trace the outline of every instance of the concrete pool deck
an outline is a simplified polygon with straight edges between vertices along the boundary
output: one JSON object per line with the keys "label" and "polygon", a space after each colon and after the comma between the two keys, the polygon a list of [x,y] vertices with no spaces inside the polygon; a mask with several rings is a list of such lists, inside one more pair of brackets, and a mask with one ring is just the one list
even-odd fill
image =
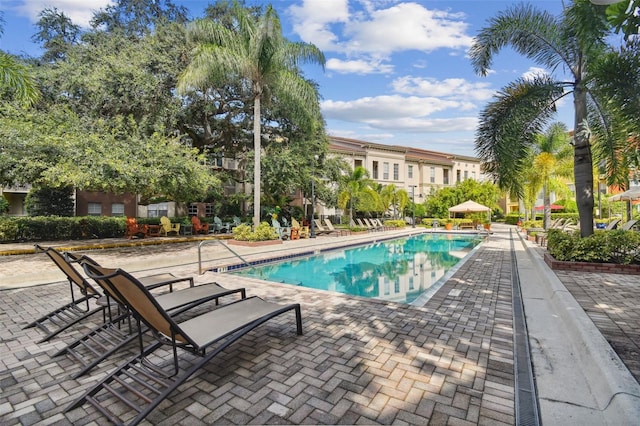
{"label": "concrete pool deck", "polygon": [[[516,257],[528,329],[542,424],[635,424],[640,416],[640,386],[602,335],[612,332],[617,340],[623,335],[634,341],[632,332],[616,333],[613,326],[627,321],[629,329],[638,333],[640,319],[635,314],[640,303],[638,279],[610,274],[554,274],[541,260],[540,249],[520,240],[513,227],[494,225],[492,237],[470,256],[422,308],[207,272],[196,277],[197,282],[217,281],[228,288],[246,287],[248,294],[283,303],[296,302],[302,304],[304,336],[295,336],[293,320],[287,316],[268,322],[229,348],[184,384],[146,419],[151,424],[460,424],[516,424],[516,379],[514,371],[512,252]],[[0,423],[5,424],[102,424],[107,421],[87,405],[64,414],[64,408],[126,357],[119,353],[105,361],[89,375],[76,380],[69,378],[80,366],[65,356],[54,358],[49,356],[83,330],[79,327],[48,343],[36,344],[42,333],[22,326],[68,299],[68,285],[58,283],[64,278],[45,254],[0,257],[0,320],[3,332],[0,342]],[[167,268],[177,275],[198,275],[197,243],[101,250],[86,252],[105,266],[116,266],[141,274]],[[314,240],[298,240],[267,248],[233,247],[240,255],[248,259],[273,256],[274,251],[287,253],[412,233],[409,229],[346,237],[320,237]],[[220,245],[208,243],[202,248],[206,267],[227,264],[233,256]],[[584,290],[579,305],[562,283]],[[607,330],[598,329],[587,313],[596,315],[596,325],[606,325]],[[616,296],[616,290],[624,291],[624,307]],[[611,308],[602,314],[593,305]],[[135,346],[124,352],[134,354]],[[190,356],[181,357],[188,365]],[[588,286],[575,286],[588,280]]]}

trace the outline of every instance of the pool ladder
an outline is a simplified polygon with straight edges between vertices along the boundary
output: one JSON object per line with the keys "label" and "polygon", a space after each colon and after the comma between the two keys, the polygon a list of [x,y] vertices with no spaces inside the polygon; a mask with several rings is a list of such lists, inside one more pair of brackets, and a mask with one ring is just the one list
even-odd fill
{"label": "pool ladder", "polygon": [[239,254],[232,249],[226,244],[221,240],[204,240],[199,243],[198,248],[198,271],[201,276],[204,273],[202,267],[202,253],[201,251],[203,246],[210,243],[218,243],[224,247],[235,256],[243,262],[246,266],[250,267],[252,265]]}

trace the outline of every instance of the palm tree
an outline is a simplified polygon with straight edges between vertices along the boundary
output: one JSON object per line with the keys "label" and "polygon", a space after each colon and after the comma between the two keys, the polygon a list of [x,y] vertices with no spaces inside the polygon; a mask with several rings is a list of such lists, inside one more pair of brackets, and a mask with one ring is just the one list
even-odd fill
{"label": "palm tree", "polygon": [[408,203],[409,199],[409,196],[406,190],[397,188],[394,184],[390,184],[383,187],[380,192],[380,196],[383,208],[382,212],[385,213],[391,208],[393,208],[393,218],[398,219],[398,212],[402,212]]}
{"label": "palm tree", "polygon": [[[36,102],[40,94],[35,80],[28,71],[27,67],[20,63],[12,56],[0,50],[0,89],[7,89],[15,94],[17,100],[27,105],[30,105]],[[0,36],[2,36],[4,29],[2,15],[0,15]]]}
{"label": "palm tree", "polygon": [[603,52],[605,46],[604,39],[610,30],[603,16],[604,7],[595,5],[586,0],[575,0],[558,19],[527,4],[516,5],[490,21],[489,26],[480,31],[470,51],[471,60],[476,72],[484,76],[488,73],[494,56],[500,49],[510,46],[523,55],[552,71],[562,68],[569,73],[570,80],[546,74],[529,79],[520,79],[506,87],[482,112],[476,140],[477,151],[486,164],[486,170],[495,176],[499,187],[521,194],[522,188],[518,176],[523,167],[528,150],[535,142],[535,137],[552,118],[555,112],[555,102],[569,93],[573,94],[574,110],[574,177],[581,232],[582,237],[593,234],[593,173],[590,135],[587,118],[590,80],[588,71],[590,63],[595,61]]}
{"label": "palm tree", "polygon": [[544,214],[543,225],[546,230],[549,225],[551,216],[550,201],[550,193],[567,190],[566,182],[562,178],[570,179],[572,174],[572,148],[570,144],[570,139],[566,127],[563,123],[553,123],[544,134],[537,135],[536,142],[534,149],[533,168],[539,177],[539,181],[542,187],[543,193]]}
{"label": "palm tree", "polygon": [[[357,166],[350,175],[345,178],[343,189],[338,196],[338,205],[341,209],[345,209],[348,204],[349,206],[349,213],[350,223],[353,218],[353,211],[354,205],[357,209],[359,204],[362,204],[363,199],[373,200],[377,200],[377,192],[372,188],[375,183],[370,179],[367,170],[363,167]],[[373,203],[365,203],[368,205]]]}
{"label": "palm tree", "polygon": [[314,121],[319,117],[318,93],[315,86],[301,76],[298,66],[306,62],[320,64],[324,69],[325,59],[323,53],[313,44],[298,42],[290,42],[283,37],[279,17],[271,5],[267,6],[263,14],[256,18],[234,1],[233,13],[236,27],[230,28],[222,23],[209,20],[197,20],[189,26],[188,33],[189,39],[196,43],[193,60],[180,78],[179,88],[183,92],[190,88],[215,87],[216,83],[240,79],[251,94],[253,103],[254,181],[254,226],[258,225],[260,221],[261,170],[261,101],[276,98],[296,107],[286,108],[298,115],[290,117],[293,122]]}

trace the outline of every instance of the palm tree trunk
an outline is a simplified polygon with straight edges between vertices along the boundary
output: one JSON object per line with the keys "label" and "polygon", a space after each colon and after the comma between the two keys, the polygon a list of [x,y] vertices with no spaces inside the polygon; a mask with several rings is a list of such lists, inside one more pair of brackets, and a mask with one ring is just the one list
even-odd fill
{"label": "palm tree trunk", "polygon": [[587,96],[582,82],[578,82],[574,89],[574,102],[575,112],[574,135],[574,177],[575,181],[577,206],[580,220],[580,230],[582,238],[593,234],[593,210],[594,206],[593,187],[593,173],[592,158],[589,139],[590,136],[587,130]]}
{"label": "palm tree trunk", "polygon": [[544,205],[543,228],[547,230],[550,222],[551,214],[550,201],[550,197],[548,187],[548,181],[545,181],[543,187],[543,203]]}
{"label": "palm tree trunk", "polygon": [[260,223],[260,214],[261,208],[260,204],[261,196],[261,128],[260,123],[261,111],[260,94],[254,97],[254,124],[253,128],[254,134],[254,211],[253,222],[256,229]]}

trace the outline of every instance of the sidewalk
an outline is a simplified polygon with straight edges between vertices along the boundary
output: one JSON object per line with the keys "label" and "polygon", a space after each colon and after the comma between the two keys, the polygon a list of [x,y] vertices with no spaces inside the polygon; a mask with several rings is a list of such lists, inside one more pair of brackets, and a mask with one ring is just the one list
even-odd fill
{"label": "sidewalk", "polygon": [[[296,302],[302,304],[304,336],[296,336],[289,317],[271,321],[233,345],[169,397],[147,420],[152,424],[212,424],[310,423],[315,424],[516,424],[511,267],[511,243],[515,246],[532,346],[543,424],[624,424],[625,419],[637,421],[640,405],[638,387],[597,330],[562,332],[565,325],[589,328],[590,321],[573,321],[585,311],[552,300],[567,297],[567,291],[555,286],[549,295],[535,290],[559,285],[555,274],[538,263],[536,250],[521,243],[511,227],[497,225],[492,235],[448,280],[424,307],[408,306],[220,274],[207,273],[196,277],[198,283],[215,280],[230,288],[246,287],[248,294],[283,303]],[[60,279],[46,255],[0,256],[0,297],[0,323],[5,334],[0,342],[0,424],[103,424],[105,420],[87,406],[63,414],[64,408],[123,359],[125,355],[112,356],[87,377],[75,380],[68,377],[80,368],[70,358],[50,356],[81,329],[49,343],[35,344],[42,334],[34,329],[21,330],[23,325],[68,297],[66,285],[42,285]],[[175,274],[198,275],[198,251],[195,242],[149,247],[126,248],[86,252],[104,265],[117,265],[131,271],[149,271],[169,267]],[[390,236],[387,231],[359,237],[330,237],[286,242],[275,249],[280,252],[302,251]],[[202,250],[206,266],[233,261],[233,255],[216,243],[206,243]],[[609,377],[575,383],[558,372],[581,365],[589,364],[581,376],[613,374],[613,393]],[[237,247],[242,257],[267,257],[274,249]],[[579,358],[555,357],[586,344],[596,346],[579,352]],[[619,283],[617,276],[607,276],[601,286]],[[543,321],[550,316],[558,319],[551,327]],[[624,312],[607,306],[625,320]],[[637,331],[640,321],[628,327]],[[561,310],[568,307],[571,313],[565,316]],[[590,277],[595,288],[598,277]],[[609,292],[599,292],[599,296],[608,297]]]}

